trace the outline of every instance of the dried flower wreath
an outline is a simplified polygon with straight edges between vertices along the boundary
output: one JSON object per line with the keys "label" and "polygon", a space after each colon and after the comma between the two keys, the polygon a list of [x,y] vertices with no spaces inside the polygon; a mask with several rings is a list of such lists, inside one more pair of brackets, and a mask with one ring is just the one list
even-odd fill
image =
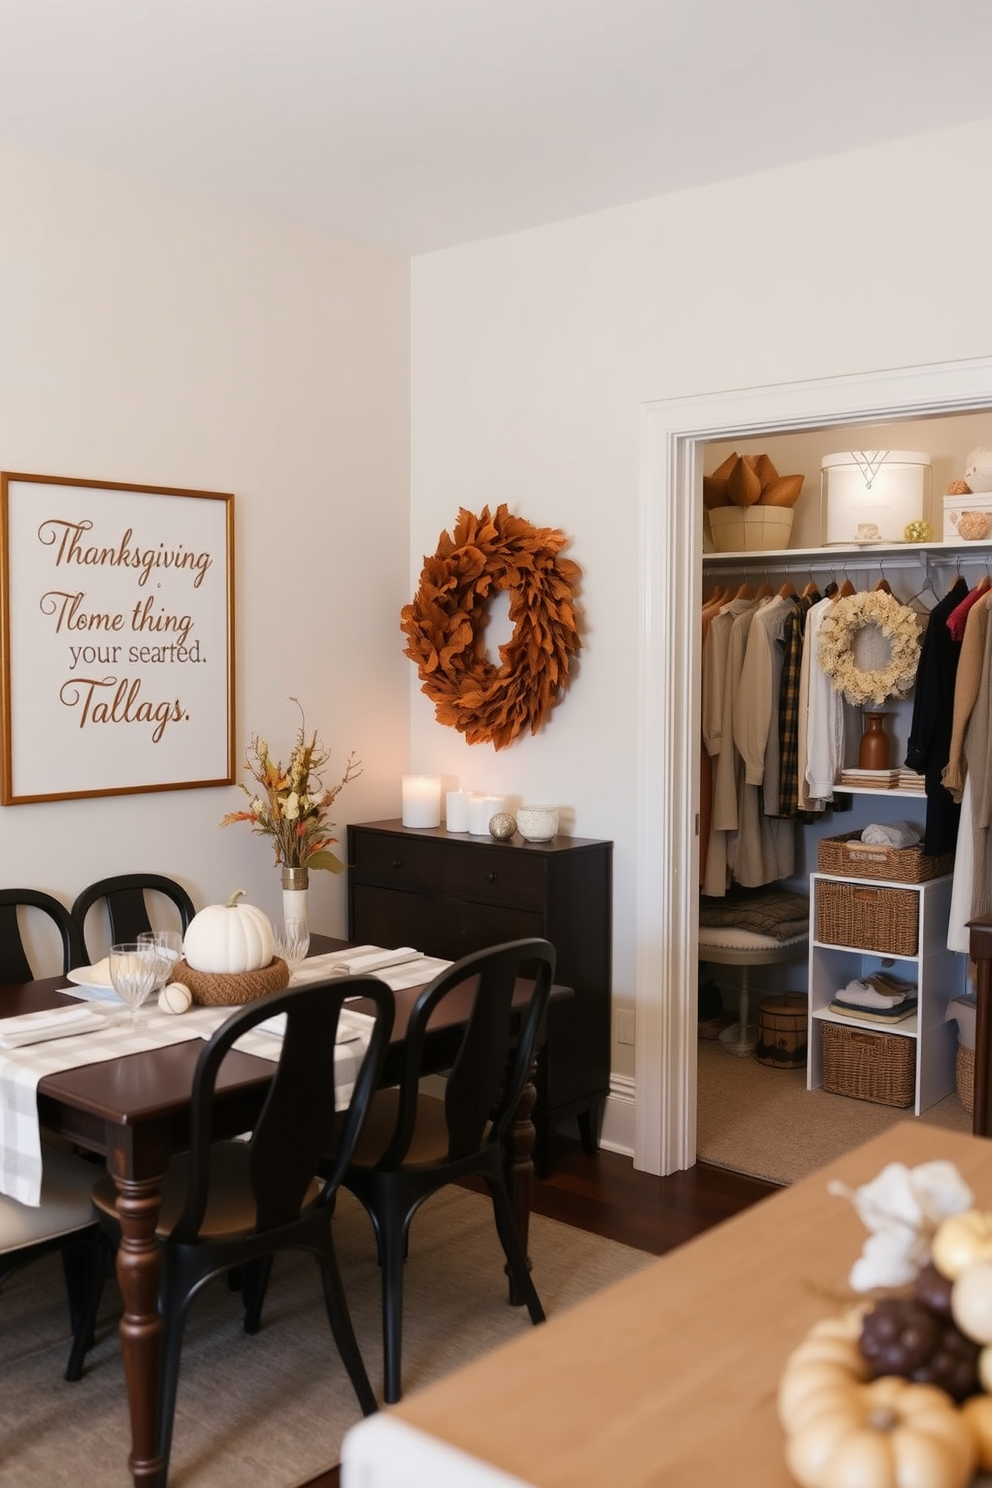
{"label": "dried flower wreath", "polygon": [[[853,594],[837,599],[822,619],[818,636],[818,656],[820,667],[831,679],[832,686],[855,706],[880,705],[889,697],[905,697],[915,682],[920,652],[919,619],[914,611],[882,589]],[[857,634],[867,627],[876,627],[889,644],[890,657],[886,666],[870,670],[860,668],[853,653]]]}
{"label": "dried flower wreath", "polygon": [[[581,572],[577,564],[558,555],[568,540],[560,530],[536,527],[510,514],[504,503],[491,515],[487,505],[477,517],[462,507],[453,535],[442,531],[435,556],[425,558],[417,595],[401,612],[401,629],[408,639],[404,654],[417,664],[423,692],[435,703],[437,721],[461,731],[469,744],[491,742],[497,750],[509,745],[527,728],[535,734],[567,686],[570,660],[581,647],[572,592]],[[499,647],[501,664],[497,666],[485,656],[482,638],[488,618],[488,601],[499,592],[509,592],[509,618],[515,629],[509,641]]]}

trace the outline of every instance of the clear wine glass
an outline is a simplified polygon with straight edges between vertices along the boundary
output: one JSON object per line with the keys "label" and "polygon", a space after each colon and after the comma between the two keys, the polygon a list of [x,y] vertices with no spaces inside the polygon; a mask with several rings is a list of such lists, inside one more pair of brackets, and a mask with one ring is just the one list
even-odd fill
{"label": "clear wine glass", "polygon": [[175,966],[182,957],[182,935],[178,932],[170,930],[149,930],[138,934],[138,943],[142,945],[150,945],[157,962],[157,976],[153,992],[157,992],[171,980]]}
{"label": "clear wine glass", "polygon": [[291,921],[273,930],[274,954],[286,962],[291,972],[308,954],[310,936],[308,925],[304,922]]}
{"label": "clear wine glass", "polygon": [[110,979],[114,990],[130,1011],[129,1025],[138,1026],[138,1010],[155,987],[161,963],[154,944],[134,942],[111,945],[109,956]]}

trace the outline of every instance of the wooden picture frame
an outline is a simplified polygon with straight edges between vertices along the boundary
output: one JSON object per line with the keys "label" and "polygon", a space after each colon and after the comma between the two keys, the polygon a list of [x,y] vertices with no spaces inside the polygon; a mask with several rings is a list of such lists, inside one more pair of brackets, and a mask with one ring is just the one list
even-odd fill
{"label": "wooden picture frame", "polygon": [[0,802],[6,805],[97,796],[230,785],[234,782],[234,501],[233,494],[0,471],[0,727],[2,731]]}

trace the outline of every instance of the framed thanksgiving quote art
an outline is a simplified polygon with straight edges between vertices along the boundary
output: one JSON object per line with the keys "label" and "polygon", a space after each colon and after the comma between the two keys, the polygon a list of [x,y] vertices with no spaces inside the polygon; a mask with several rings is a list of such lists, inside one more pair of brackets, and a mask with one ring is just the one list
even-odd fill
{"label": "framed thanksgiving quote art", "polygon": [[0,716],[3,748],[0,800],[6,804],[232,784],[234,780],[233,501],[231,494],[0,472]]}

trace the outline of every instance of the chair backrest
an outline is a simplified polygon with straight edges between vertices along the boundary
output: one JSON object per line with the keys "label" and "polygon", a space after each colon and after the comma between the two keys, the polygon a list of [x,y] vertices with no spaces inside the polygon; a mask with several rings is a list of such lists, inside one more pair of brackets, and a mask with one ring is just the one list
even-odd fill
{"label": "chair backrest", "polygon": [[76,924],[84,953],[92,960],[96,959],[87,944],[86,921],[90,909],[100,901],[105,902],[109,922],[110,944],[137,940],[139,933],[152,929],[145,897],[146,891],[160,894],[169,899],[178,910],[184,932],[196,910],[189,895],[175,880],[156,874],[132,873],[105,878],[86,887],[77,897],[72,907],[72,915]]}
{"label": "chair backrest", "polygon": [[[413,1136],[428,1023],[442,1005],[451,998],[471,999],[459,1047],[446,1078],[444,1104],[449,1146],[448,1158],[451,1162],[500,1141],[516,1110],[530,1070],[554,976],[556,954],[553,946],[544,939],[528,938],[498,945],[464,957],[438,976],[421,992],[410,1014],[405,1042],[404,1072],[399,1092],[396,1128],[377,1165],[388,1169],[402,1165]],[[526,1002],[513,1005],[519,982],[531,982]]]}
{"label": "chair backrest", "polygon": [[[371,975],[356,975],[268,994],[236,1010],[203,1046],[194,1074],[190,1118],[190,1171],[185,1207],[169,1238],[180,1243],[194,1240],[203,1221],[208,1192],[214,1094],[218,1071],[227,1052],[239,1037],[263,1020],[285,1013],[286,1021],[277,1068],[249,1140],[249,1167],[259,1232],[275,1229],[299,1218],[303,1201],[326,1152],[336,1143],[336,1159],[318,1202],[329,1205],[352,1154],[370,1101],[376,1089],[393,1022],[394,1000],[390,987]],[[368,1045],[345,1114],[336,1112],[335,1071],[335,1042],[343,1004],[358,995],[371,1001],[375,1009]]]}
{"label": "chair backrest", "polygon": [[44,892],[30,889],[13,888],[0,890],[0,982],[7,984],[26,982],[36,978],[25,951],[18,914],[18,907],[38,909],[50,918],[58,929],[62,948],[62,975],[84,963],[85,955],[79,932],[70,912],[59,900]]}

